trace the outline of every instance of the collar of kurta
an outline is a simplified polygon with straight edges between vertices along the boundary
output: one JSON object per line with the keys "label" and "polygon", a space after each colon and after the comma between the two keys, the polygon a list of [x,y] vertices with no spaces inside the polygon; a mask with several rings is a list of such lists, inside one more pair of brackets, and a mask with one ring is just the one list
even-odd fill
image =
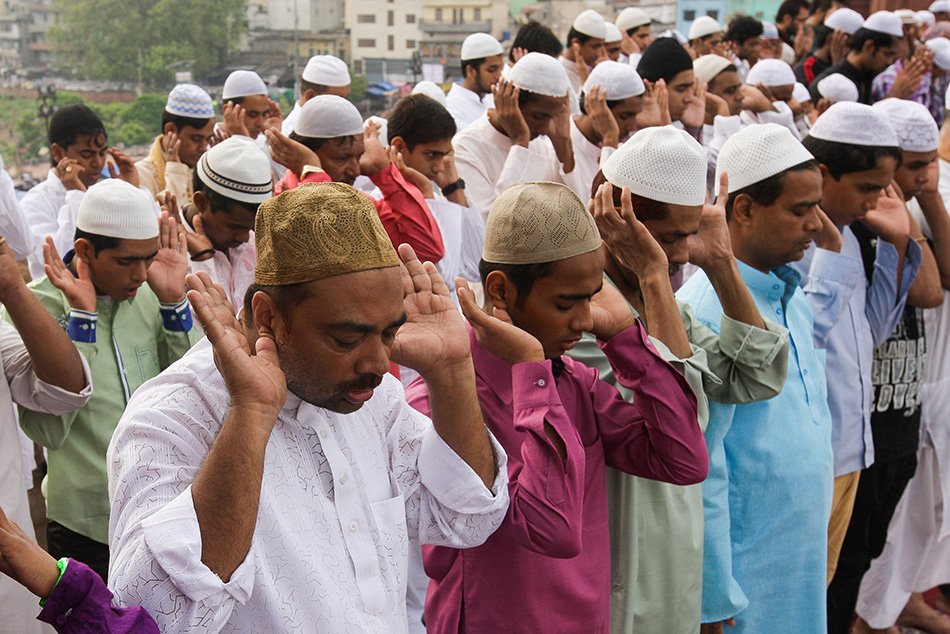
{"label": "collar of kurta", "polygon": [[750,290],[775,299],[786,301],[801,284],[802,276],[797,270],[787,264],[774,268],[767,274],[752,267],[740,260],[737,260],[741,276]]}

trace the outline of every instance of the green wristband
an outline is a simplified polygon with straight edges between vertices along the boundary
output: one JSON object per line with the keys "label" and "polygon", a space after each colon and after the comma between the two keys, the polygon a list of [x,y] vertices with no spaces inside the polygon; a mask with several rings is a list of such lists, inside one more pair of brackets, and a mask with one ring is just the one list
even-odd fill
{"label": "green wristband", "polygon": [[[57,562],[57,566],[59,570],[59,577],[54,585],[53,592],[63,577],[69,561],[68,557],[63,557]],[[44,608],[46,604],[49,599],[49,595],[45,598],[40,600],[39,605]],[[51,590],[50,597],[52,594]]]}

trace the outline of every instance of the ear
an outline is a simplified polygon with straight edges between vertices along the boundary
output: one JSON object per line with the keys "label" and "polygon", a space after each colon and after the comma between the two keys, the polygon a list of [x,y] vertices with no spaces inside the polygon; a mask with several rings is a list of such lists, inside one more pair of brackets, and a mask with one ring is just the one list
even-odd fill
{"label": "ear", "polygon": [[74,246],[76,256],[87,263],[96,256],[95,248],[93,246],[86,238],[80,238],[75,241]]}
{"label": "ear", "polygon": [[267,335],[272,337],[276,340],[281,333],[285,330],[285,323],[278,309],[274,300],[266,293],[262,291],[257,291],[252,298],[252,303],[253,323],[258,333],[263,336]]}
{"label": "ear", "polygon": [[823,181],[830,177],[830,172],[826,164],[819,164],[819,168]]}
{"label": "ear", "polygon": [[61,146],[57,143],[53,143],[50,148],[51,153],[53,158],[56,163],[59,163],[66,155],[66,149]]}
{"label": "ear", "polygon": [[485,300],[493,306],[507,310],[510,306],[514,306],[517,296],[517,291],[504,272],[496,270],[491,272],[486,278],[484,285]]}
{"label": "ear", "polygon": [[200,191],[194,193],[192,202],[200,214],[205,215],[212,212],[210,200],[204,192]]}
{"label": "ear", "polygon": [[402,137],[398,136],[390,140],[390,145],[396,148],[396,151],[403,154],[404,156],[408,153],[406,144]]}
{"label": "ear", "polygon": [[178,133],[179,131],[173,122],[168,121],[163,128],[163,134],[174,133]]}
{"label": "ear", "polygon": [[318,95],[317,91],[311,89],[307,89],[302,96],[303,102],[305,103]]}
{"label": "ear", "polygon": [[751,225],[753,220],[753,208],[754,202],[751,197],[746,194],[739,194],[733,202],[730,219],[740,226],[747,227]]}
{"label": "ear", "polygon": [[864,42],[860,51],[862,54],[873,55],[877,47],[873,41],[869,39]]}

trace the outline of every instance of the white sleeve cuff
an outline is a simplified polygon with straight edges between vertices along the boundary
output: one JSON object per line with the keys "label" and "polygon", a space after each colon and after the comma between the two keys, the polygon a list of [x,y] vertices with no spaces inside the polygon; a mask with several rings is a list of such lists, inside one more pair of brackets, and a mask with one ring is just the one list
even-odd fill
{"label": "white sleeve cuff", "polygon": [[423,435],[421,448],[418,457],[419,472],[422,484],[442,505],[457,512],[470,515],[487,513],[501,507],[507,507],[508,501],[507,490],[508,478],[506,453],[491,433],[486,429],[489,436],[496,463],[495,477],[490,492],[485,486],[481,479],[470,466],[447,445],[431,425]]}

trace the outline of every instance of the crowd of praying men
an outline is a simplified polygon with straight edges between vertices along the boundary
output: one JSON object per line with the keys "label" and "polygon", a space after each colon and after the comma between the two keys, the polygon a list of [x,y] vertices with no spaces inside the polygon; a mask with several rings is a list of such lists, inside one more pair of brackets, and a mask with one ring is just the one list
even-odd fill
{"label": "crowd of praying men", "polygon": [[[383,115],[365,118],[348,99],[351,73],[340,58],[315,55],[301,72],[298,99],[286,117],[253,70],[231,72],[221,91],[221,113],[203,88],[183,83],[170,91],[155,141],[139,162],[110,144],[103,122],[85,105],[65,105],[49,121],[49,176],[18,201],[10,177],[0,169],[0,478],[0,631],[139,634],[201,632],[319,633],[788,634],[950,633],[950,445],[950,311],[942,304],[950,287],[950,1],[936,0],[927,11],[856,13],[842,0],[785,0],[772,23],[738,15],[726,27],[702,15],[687,30],[656,33],[642,9],[624,8],[611,23],[593,9],[576,15],[565,42],[536,20],[521,26],[507,47],[486,32],[469,35],[460,49],[462,76],[449,91],[423,80]],[[36,544],[27,496],[33,442],[45,448],[46,551]]]}

